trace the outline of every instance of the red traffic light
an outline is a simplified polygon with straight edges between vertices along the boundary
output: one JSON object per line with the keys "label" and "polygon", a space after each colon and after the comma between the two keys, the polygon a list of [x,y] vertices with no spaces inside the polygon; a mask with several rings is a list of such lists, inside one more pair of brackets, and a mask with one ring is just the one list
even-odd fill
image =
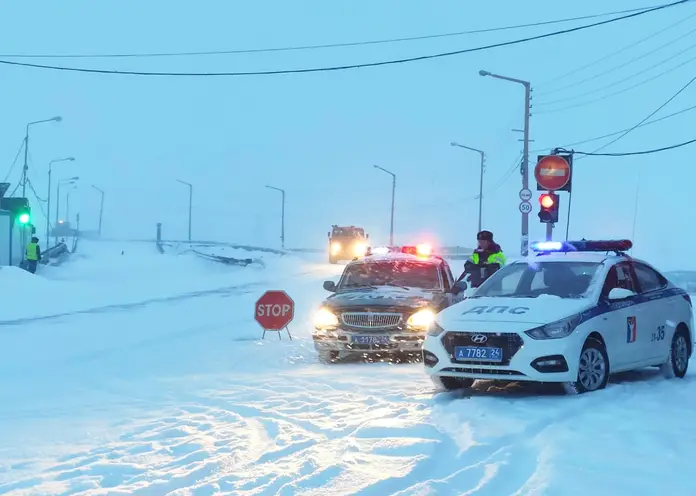
{"label": "red traffic light", "polygon": [[555,201],[552,195],[548,194],[542,194],[539,199],[540,204],[543,208],[548,209],[549,209],[554,206],[555,202]]}

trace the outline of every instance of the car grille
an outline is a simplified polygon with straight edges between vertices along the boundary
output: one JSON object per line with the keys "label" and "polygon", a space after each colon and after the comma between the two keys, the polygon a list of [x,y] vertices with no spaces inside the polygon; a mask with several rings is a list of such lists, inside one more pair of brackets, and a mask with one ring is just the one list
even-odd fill
{"label": "car grille", "polygon": [[[508,366],[512,358],[519,350],[523,344],[522,338],[516,333],[485,333],[463,332],[446,332],[442,339],[442,343],[449,355],[452,362],[464,364],[496,366]],[[455,360],[455,346],[474,346],[497,347],[502,349],[503,356],[500,362],[470,360]],[[483,334],[487,337],[487,341],[483,345],[472,342],[472,336]]]}
{"label": "car grille", "polygon": [[398,313],[359,312],[346,312],[341,315],[343,323],[348,326],[355,328],[366,329],[385,329],[398,327],[402,320],[402,314]]}

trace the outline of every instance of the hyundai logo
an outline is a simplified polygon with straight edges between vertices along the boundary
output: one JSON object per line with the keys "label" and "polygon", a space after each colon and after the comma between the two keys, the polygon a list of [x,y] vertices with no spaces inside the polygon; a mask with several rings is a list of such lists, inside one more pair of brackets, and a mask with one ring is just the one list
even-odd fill
{"label": "hyundai logo", "polygon": [[480,344],[485,343],[487,340],[487,336],[482,334],[478,334],[476,335],[475,335],[471,338],[473,343]]}

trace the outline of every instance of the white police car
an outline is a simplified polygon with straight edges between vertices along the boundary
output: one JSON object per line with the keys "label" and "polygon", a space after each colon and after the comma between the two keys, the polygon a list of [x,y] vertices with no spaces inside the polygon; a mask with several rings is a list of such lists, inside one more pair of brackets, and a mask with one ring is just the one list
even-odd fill
{"label": "white police car", "polygon": [[449,390],[471,387],[476,379],[563,383],[569,393],[582,393],[606,387],[610,374],[651,366],[659,366],[667,377],[684,377],[693,348],[694,338],[692,304],[687,292],[671,283],[651,265],[624,254],[632,245],[630,240],[607,241],[582,241],[571,242],[541,242],[531,244],[536,257],[510,263],[494,274],[466,299],[441,311],[430,327],[423,348],[423,361],[427,372],[435,383]]}

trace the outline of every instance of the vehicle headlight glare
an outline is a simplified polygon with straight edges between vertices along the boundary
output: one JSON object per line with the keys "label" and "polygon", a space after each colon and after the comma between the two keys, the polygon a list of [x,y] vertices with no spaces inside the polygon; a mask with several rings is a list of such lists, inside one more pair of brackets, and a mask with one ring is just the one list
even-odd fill
{"label": "vehicle headlight glare", "polygon": [[367,245],[363,243],[357,243],[354,247],[354,252],[355,256],[361,257],[366,255],[367,249]]}
{"label": "vehicle headlight glare", "polygon": [[336,327],[339,324],[337,316],[328,309],[326,308],[321,308],[316,312],[314,319],[314,324],[317,329],[327,329]]}
{"label": "vehicle headlight glare", "polygon": [[524,332],[526,334],[534,339],[540,340],[557,339],[568,337],[576,329],[578,318],[573,317],[544,325]]}
{"label": "vehicle headlight glare", "polygon": [[432,321],[427,330],[427,334],[434,337],[438,336],[443,333],[445,329],[439,325],[436,321]]}
{"label": "vehicle headlight glare", "polygon": [[409,326],[419,330],[426,330],[435,319],[435,314],[432,310],[428,309],[423,309],[415,313],[408,319],[407,324]]}
{"label": "vehicle headlight glare", "polygon": [[331,244],[331,253],[334,255],[340,253],[341,249],[341,245],[339,242],[335,242]]}

